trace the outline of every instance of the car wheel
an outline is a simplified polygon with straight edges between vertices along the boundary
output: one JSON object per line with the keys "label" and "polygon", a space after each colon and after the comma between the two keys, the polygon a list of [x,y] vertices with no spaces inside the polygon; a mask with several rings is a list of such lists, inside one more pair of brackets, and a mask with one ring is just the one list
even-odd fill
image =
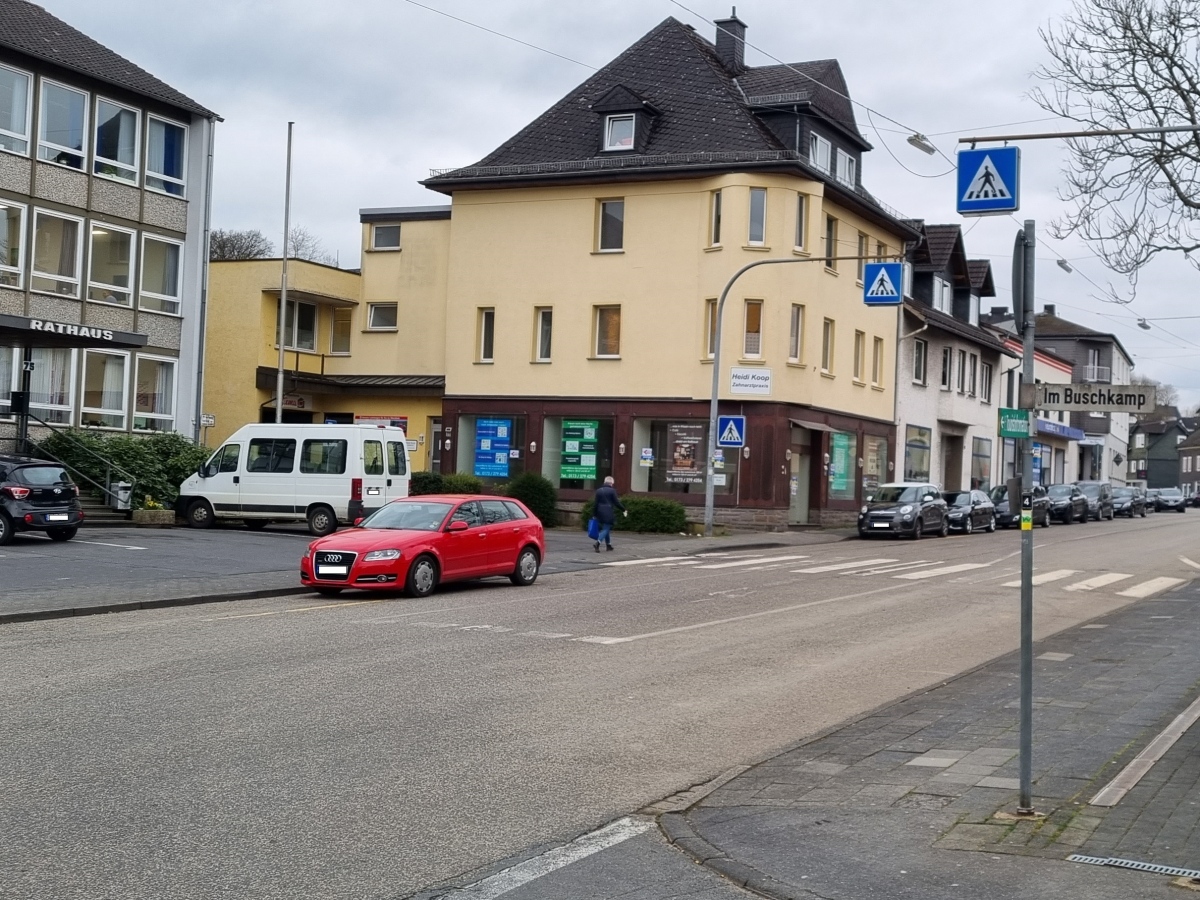
{"label": "car wheel", "polygon": [[186,517],[190,527],[201,529],[211,528],[214,524],[215,516],[211,506],[206,500],[196,500],[188,507]]}
{"label": "car wheel", "polygon": [[1111,521],[1115,521],[1115,511],[1110,509],[1109,516],[1108,514],[1108,519],[1111,523]]}
{"label": "car wheel", "polygon": [[420,599],[429,596],[437,586],[438,576],[438,569],[436,561],[430,556],[424,555],[419,557],[410,565],[406,581],[406,593],[411,597]]}
{"label": "car wheel", "polygon": [[536,580],[539,572],[540,564],[538,553],[531,547],[526,547],[519,556],[514,570],[510,577],[511,582],[518,586],[531,586]]}
{"label": "car wheel", "polygon": [[247,529],[253,531],[262,531],[268,525],[268,521],[264,519],[249,519],[244,520],[244,524]]}
{"label": "car wheel", "polygon": [[325,536],[337,530],[338,524],[333,510],[326,506],[320,505],[309,511],[307,518],[308,527],[311,534],[318,537]]}
{"label": "car wheel", "polygon": [[1051,524],[1051,515],[1048,509],[1044,514],[1041,524],[1042,528],[1048,528]]}
{"label": "car wheel", "polygon": [[993,515],[990,519],[986,531],[989,533],[993,533],[997,530],[997,525],[995,516]]}
{"label": "car wheel", "polygon": [[963,530],[965,535],[971,535],[973,532],[973,519],[971,516],[967,516],[964,523]]}
{"label": "car wheel", "polygon": [[[1146,511],[1144,507],[1140,514],[1142,518],[1146,518]],[[1131,519],[1132,517],[1132,512],[1131,514]]]}
{"label": "car wheel", "polygon": [[9,544],[13,539],[15,532],[14,526],[11,521],[4,512],[0,511],[0,547]]}
{"label": "car wheel", "polygon": [[77,535],[78,527],[63,527],[61,528],[54,528],[48,529],[46,533],[52,541],[61,542],[69,541]]}
{"label": "car wheel", "polygon": [[947,536],[949,532],[948,520],[943,516],[940,528],[936,535],[940,538],[943,538]]}
{"label": "car wheel", "polygon": [[340,595],[343,589],[339,587],[316,587],[315,590],[320,596],[333,597]]}
{"label": "car wheel", "polygon": [[911,535],[911,540],[919,540],[922,536],[923,520],[919,514],[914,523],[913,531]]}
{"label": "car wheel", "polygon": [[1068,508],[1062,520],[1063,524],[1069,525],[1074,523],[1074,513]]}

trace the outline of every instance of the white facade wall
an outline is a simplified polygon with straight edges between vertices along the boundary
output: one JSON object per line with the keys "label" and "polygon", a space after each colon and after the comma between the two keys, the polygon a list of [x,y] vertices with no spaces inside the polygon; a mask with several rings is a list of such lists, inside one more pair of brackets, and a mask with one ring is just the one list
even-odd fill
{"label": "white facade wall", "polygon": [[[1079,479],[1079,445],[1077,441],[1046,434],[1039,434],[1035,442],[1050,448],[1048,474],[1042,479],[1045,484],[1074,482]],[[1034,373],[1036,382],[1051,384],[1072,384],[1072,373],[1050,364],[1039,357],[1035,357]],[[1005,479],[1014,475],[1015,441],[1001,439],[1003,459],[998,469],[998,476]],[[1039,419],[1066,426],[1070,426],[1070,414],[1063,412],[1041,412]],[[1016,370],[1018,380],[1023,361],[1003,356],[1001,363],[1004,371],[1003,383],[1008,384],[1008,372]],[[1001,393],[999,405],[1008,405],[1009,399]],[[1011,400],[1014,407],[1018,405],[1018,399],[1015,395]],[[1062,461],[1060,473],[1057,462],[1060,452]]]}

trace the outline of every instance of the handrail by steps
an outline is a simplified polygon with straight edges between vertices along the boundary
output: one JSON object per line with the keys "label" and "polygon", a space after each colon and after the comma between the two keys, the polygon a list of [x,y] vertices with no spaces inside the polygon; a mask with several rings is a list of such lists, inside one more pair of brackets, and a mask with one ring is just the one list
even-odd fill
{"label": "handrail by steps", "polygon": [[69,470],[73,475],[85,481],[101,492],[107,500],[109,506],[117,507],[118,496],[109,487],[112,482],[112,475],[114,471],[133,488],[138,480],[127,471],[64,432],[30,412],[28,417],[43,426],[52,430],[61,438],[105,465],[105,484],[100,484],[85,473],[46,450],[31,439],[26,438],[24,452],[31,456],[38,455],[45,457]]}

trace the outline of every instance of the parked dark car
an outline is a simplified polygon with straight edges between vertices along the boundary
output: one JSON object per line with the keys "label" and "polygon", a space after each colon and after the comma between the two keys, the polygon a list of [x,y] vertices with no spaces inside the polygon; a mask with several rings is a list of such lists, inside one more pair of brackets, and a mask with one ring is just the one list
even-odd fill
{"label": "parked dark car", "polygon": [[976,490],[947,492],[942,495],[947,505],[948,529],[969,534],[976,530],[995,532],[997,525],[994,504],[983,491]]}
{"label": "parked dark car", "polygon": [[1200,489],[1191,496],[1190,504],[1194,507],[1200,507]]}
{"label": "parked dark car", "polygon": [[1098,481],[1078,481],[1074,482],[1086,496],[1089,516],[1095,520],[1107,519],[1111,521],[1114,517],[1113,498],[1113,489],[1111,483]]}
{"label": "parked dark car", "polygon": [[1152,513],[1158,511],[1157,498],[1160,492],[1160,489],[1147,489],[1144,498],[1147,511]]}
{"label": "parked dark car", "polygon": [[1089,517],[1088,502],[1086,497],[1080,488],[1074,484],[1060,484],[1048,486],[1047,492],[1050,503],[1050,510],[1052,518],[1064,524],[1070,524],[1075,521],[1087,523]]}
{"label": "parked dark car", "polygon": [[54,541],[67,541],[74,537],[83,519],[77,488],[64,468],[58,464],[26,457],[0,455],[0,546],[9,544],[16,533],[26,531],[43,531]]}
{"label": "parked dark car", "polygon": [[1186,500],[1181,490],[1177,488],[1167,488],[1159,490],[1155,503],[1158,511],[1175,511],[1181,513],[1186,512],[1187,506]]}
{"label": "parked dark car", "polygon": [[937,488],[927,483],[913,482],[881,484],[868,499],[858,518],[858,531],[860,538],[880,534],[893,534],[918,539],[924,534],[947,535],[949,523],[946,504]]}
{"label": "parked dark car", "polygon": [[[1006,529],[1020,524],[1020,508],[1010,509],[1006,485],[999,485],[992,489],[990,497],[994,505],[997,525]],[[1034,485],[1032,503],[1032,522],[1046,528],[1051,524],[1050,502],[1045,487],[1041,485]]]}
{"label": "parked dark car", "polygon": [[1137,516],[1146,517],[1146,505],[1144,495],[1137,487],[1114,487],[1113,492],[1113,507],[1114,515],[1133,517]]}

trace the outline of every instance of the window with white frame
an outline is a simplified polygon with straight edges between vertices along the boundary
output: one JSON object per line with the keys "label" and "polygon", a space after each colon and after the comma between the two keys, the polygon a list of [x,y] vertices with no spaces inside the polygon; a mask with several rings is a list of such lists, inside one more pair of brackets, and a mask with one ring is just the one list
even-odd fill
{"label": "window with white frame", "polygon": [[478,350],[477,361],[484,363],[492,363],[494,359],[494,342],[495,308],[480,308],[477,312],[477,346]]}
{"label": "window with white frame", "polygon": [[958,350],[958,364],[957,387],[958,394],[965,393],[967,381],[966,375],[967,369],[967,354],[965,350]]}
{"label": "window with white frame", "polygon": [[[315,304],[289,300],[286,308],[284,332],[284,345],[286,349],[314,351],[316,346],[317,308]],[[275,343],[278,345],[278,335]]]}
{"label": "window with white frame", "polygon": [[138,172],[140,140],[140,112],[109,100],[97,98],[95,116],[96,121],[93,172],[98,175],[136,183],[138,179]]}
{"label": "window with white frame", "polygon": [[887,247],[885,243],[881,242],[876,242],[874,261],[877,262],[883,262],[887,253]]}
{"label": "window with white frame", "polygon": [[992,400],[993,366],[989,363],[981,363],[980,387],[979,394],[981,402],[990,404]]}
{"label": "window with white frame", "polygon": [[857,246],[856,277],[857,282],[861,284],[864,280],[866,259],[868,252],[868,236],[859,231]]}
{"label": "window with white frame", "polygon": [[11,393],[17,381],[17,362],[20,351],[9,347],[0,347],[0,418],[9,418],[11,414]]}
{"label": "window with white frame", "polygon": [[80,424],[84,426],[115,428],[124,428],[126,423],[128,356],[124,354],[87,350],[84,354],[83,391]]}
{"label": "window with white frame", "polygon": [[837,267],[837,263],[838,221],[834,216],[826,215],[825,242],[825,263],[826,267],[836,271]]}
{"label": "window with white frame", "polygon": [[36,209],[35,214],[31,286],[32,290],[72,297],[79,297],[83,221],[79,219]]}
{"label": "window with white frame", "polygon": [[1138,449],[1144,448],[1146,444],[1146,438],[1144,433],[1139,433],[1134,436],[1134,447]]}
{"label": "window with white frame", "polygon": [[370,303],[368,307],[368,330],[395,330],[398,326],[398,303]]}
{"label": "window with white frame", "polygon": [[788,361],[794,363],[801,363],[803,356],[804,305],[792,304],[790,319],[789,344]]}
{"label": "window with white frame", "polygon": [[765,228],[767,192],[765,188],[750,188],[750,195],[748,243],[753,246],[762,246],[765,242]]}
{"label": "window with white frame", "polygon": [[104,224],[92,222],[88,293],[88,300],[124,306],[132,306],[131,274],[135,269],[133,258],[135,239],[134,232]]}
{"label": "window with white frame", "polygon": [[619,358],[620,353],[621,306],[597,306],[595,316],[595,357],[600,358]]}
{"label": "window with white frame", "polygon": [[601,252],[614,252],[623,250],[624,199],[612,199],[599,201],[598,206],[597,239],[597,249]]}
{"label": "window with white frame", "polygon": [[953,378],[953,350],[949,347],[943,347],[942,354],[942,368],[940,385],[943,390],[951,390]]}
{"label": "window with white frame", "polygon": [[186,190],[187,139],[188,133],[187,126],[150,115],[148,123],[146,174],[145,187],[175,196],[184,197]]}
{"label": "window with white frame", "polygon": [[[63,348],[36,348],[31,352],[34,369],[31,374],[29,399],[31,412],[48,423],[67,424],[71,422],[75,376],[75,351]],[[14,371],[20,367],[18,361]]]}
{"label": "window with white frame", "polygon": [[760,358],[762,354],[762,323],[763,301],[759,300],[745,300],[743,358]]}
{"label": "window with white frame", "polygon": [[722,206],[722,190],[711,191],[710,246],[719,246],[721,242]]}
{"label": "window with white frame", "polygon": [[88,99],[87,93],[44,79],[41,83],[41,96],[38,157],[43,160],[83,170],[87,153]]}
{"label": "window with white frame", "polygon": [[797,193],[797,210],[795,226],[795,241],[794,245],[796,249],[805,249],[807,246],[806,235],[808,198],[806,194]]}
{"label": "window with white frame", "polygon": [[174,409],[175,389],[175,361],[166,358],[139,356],[136,363],[135,398],[133,428],[140,431],[173,431],[175,427]]}
{"label": "window with white frame", "polygon": [[353,310],[348,308],[335,308],[332,312],[332,319],[330,351],[332,355],[349,355],[351,351],[351,339],[353,319]]}
{"label": "window with white frame", "polygon": [[1176,437],[1176,441],[1177,445],[1181,443],[1186,439],[1186,435],[1177,435]]}
{"label": "window with white frame", "polygon": [[916,339],[914,341],[912,382],[922,385],[927,384],[927,366],[928,344],[926,340]]}
{"label": "window with white frame", "polygon": [[848,186],[854,187],[856,183],[856,159],[851,155],[840,149],[837,149],[837,169],[836,176],[839,181]]}
{"label": "window with white frame", "polygon": [[933,301],[933,305],[936,310],[948,314],[953,314],[953,289],[951,284],[938,276],[934,276],[932,280]]}
{"label": "window with white frame", "polygon": [[833,320],[826,318],[823,323],[822,352],[821,368],[824,373],[832,374],[835,361],[835,324]]}
{"label": "window with white frame", "polygon": [[879,337],[873,337],[873,344],[872,367],[872,384],[876,386],[882,386],[883,382],[884,360],[884,340]]}
{"label": "window with white frame", "polygon": [[552,358],[553,316],[553,309],[549,307],[543,307],[535,310],[535,362],[550,362]]}
{"label": "window with white frame", "polygon": [[401,224],[376,224],[371,228],[372,238],[372,250],[395,250],[400,248],[401,234]]}
{"label": "window with white frame", "polygon": [[0,66],[0,149],[27,156],[29,149],[32,75],[4,66]]}
{"label": "window with white frame", "polygon": [[811,165],[826,174],[830,173],[831,155],[831,142],[813,132],[810,136],[809,160]]}
{"label": "window with white frame", "polygon": [[718,301],[715,299],[710,299],[705,301],[705,332],[706,336],[705,353],[706,357],[710,359],[714,357],[716,344],[717,332],[717,305]]}
{"label": "window with white frame", "polygon": [[635,149],[635,118],[633,114],[607,115],[605,126],[605,137],[604,150],[609,151],[626,151]]}
{"label": "window with white frame", "polygon": [[978,356],[973,353],[969,355],[967,394],[971,396],[975,396],[977,391]]}
{"label": "window with white frame", "polygon": [[181,312],[180,280],[182,244],[163,238],[144,235],[142,250],[142,272],[139,305],[141,309],[174,314]]}
{"label": "window with white frame", "polygon": [[865,351],[865,333],[856,330],[854,334],[853,351],[853,379],[856,381],[864,381]]}
{"label": "window with white frame", "polygon": [[979,326],[980,302],[980,297],[972,293],[969,297],[969,307],[968,318],[971,325]]}
{"label": "window with white frame", "polygon": [[25,206],[0,202],[0,286],[20,288],[23,281],[25,218]]}

